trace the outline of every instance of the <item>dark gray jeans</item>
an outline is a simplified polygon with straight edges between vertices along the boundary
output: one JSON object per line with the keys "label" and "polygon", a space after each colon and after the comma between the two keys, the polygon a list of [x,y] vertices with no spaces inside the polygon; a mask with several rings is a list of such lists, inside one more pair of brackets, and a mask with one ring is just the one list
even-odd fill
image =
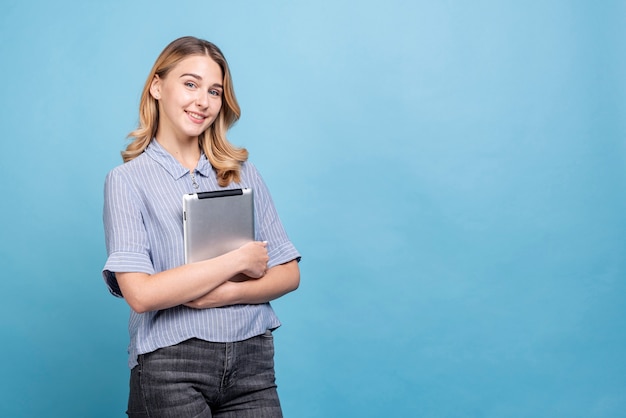
{"label": "dark gray jeans", "polygon": [[131,370],[129,403],[127,413],[130,418],[205,418],[213,417],[230,418],[274,418],[283,417],[276,389],[274,369],[274,349],[272,332],[268,332],[264,334],[244,341],[231,343],[216,343],[193,339],[185,341],[175,346],[159,349],[154,352],[139,356],[138,365]]}

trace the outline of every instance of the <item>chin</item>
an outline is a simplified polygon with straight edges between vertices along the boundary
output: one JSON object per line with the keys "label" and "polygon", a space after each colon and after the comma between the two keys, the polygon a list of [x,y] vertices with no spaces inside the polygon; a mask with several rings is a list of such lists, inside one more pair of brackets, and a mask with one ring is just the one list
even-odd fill
{"label": "chin", "polygon": [[185,134],[186,135],[191,138],[196,138],[208,129],[208,125],[207,127],[201,129],[199,128],[195,129],[191,129],[184,132]]}

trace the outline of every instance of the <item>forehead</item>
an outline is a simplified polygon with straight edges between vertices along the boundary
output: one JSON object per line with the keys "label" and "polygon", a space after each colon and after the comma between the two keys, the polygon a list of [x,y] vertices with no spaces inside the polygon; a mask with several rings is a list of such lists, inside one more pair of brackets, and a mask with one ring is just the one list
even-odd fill
{"label": "forehead", "polygon": [[193,55],[185,58],[181,61],[171,70],[171,74],[177,77],[179,77],[185,74],[190,74],[201,77],[204,80],[221,83],[223,76],[221,68],[212,58],[206,55]]}

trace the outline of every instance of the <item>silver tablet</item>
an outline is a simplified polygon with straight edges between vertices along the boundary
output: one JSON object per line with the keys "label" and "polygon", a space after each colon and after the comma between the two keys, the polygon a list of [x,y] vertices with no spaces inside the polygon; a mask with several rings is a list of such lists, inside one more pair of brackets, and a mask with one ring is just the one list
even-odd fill
{"label": "silver tablet", "polygon": [[188,194],[183,196],[183,221],[185,262],[190,263],[215,257],[240,247],[246,243],[254,240],[254,206],[252,189],[246,188]]}

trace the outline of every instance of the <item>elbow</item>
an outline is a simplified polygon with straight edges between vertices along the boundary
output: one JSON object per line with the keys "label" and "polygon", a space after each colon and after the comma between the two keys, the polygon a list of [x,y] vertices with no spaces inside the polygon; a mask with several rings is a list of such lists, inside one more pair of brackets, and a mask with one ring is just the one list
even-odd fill
{"label": "elbow", "polygon": [[292,292],[298,289],[300,284],[300,272],[298,267],[296,263],[295,267],[295,271],[293,273],[291,281],[290,280],[289,292]]}
{"label": "elbow", "polygon": [[131,309],[135,312],[139,314],[145,313],[151,311],[158,309],[154,304],[144,293],[135,291],[135,289],[126,288],[124,292],[122,292],[122,296]]}
{"label": "elbow", "polygon": [[135,312],[139,314],[142,314],[151,311],[152,309],[140,305],[138,306],[134,306],[136,307],[131,306],[131,309]]}
{"label": "elbow", "polygon": [[156,305],[157,299],[153,297],[150,287],[146,286],[146,281],[149,276],[147,274],[135,273],[116,273],[117,279],[122,296],[133,311],[140,314],[158,309],[160,308]]}
{"label": "elbow", "polygon": [[139,314],[141,314],[154,310],[154,308],[147,303],[139,298],[133,297],[127,297],[129,298],[125,298],[125,299],[127,303],[133,311]]}

